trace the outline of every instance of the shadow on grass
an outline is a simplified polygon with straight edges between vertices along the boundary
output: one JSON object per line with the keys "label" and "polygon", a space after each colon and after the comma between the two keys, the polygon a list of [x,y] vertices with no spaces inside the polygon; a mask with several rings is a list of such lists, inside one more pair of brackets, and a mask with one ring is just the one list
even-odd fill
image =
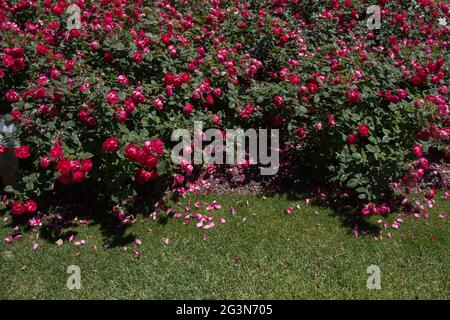
{"label": "shadow on grass", "polygon": [[[61,239],[65,242],[71,239],[78,240],[82,238],[74,238],[80,234],[78,228],[84,224],[90,227],[98,227],[102,236],[102,244],[104,248],[112,248],[125,246],[133,242],[137,239],[137,235],[128,232],[128,227],[133,223],[127,224],[124,223],[112,214],[112,210],[113,204],[105,200],[93,191],[95,189],[90,186],[86,186],[80,187],[77,193],[72,192],[63,186],[56,189],[52,195],[48,195],[39,199],[39,211],[37,216],[45,220],[39,231],[40,238],[50,243],[54,243]],[[4,226],[11,229],[19,225],[23,231],[28,232],[32,229],[28,224],[28,219],[31,217],[26,215],[20,216],[15,216]],[[163,192],[155,193],[151,187],[140,191],[135,197],[139,200],[143,194],[150,194],[153,196],[145,198],[145,204],[153,204],[161,198]],[[154,211],[154,208],[142,204],[144,201],[136,201],[142,205],[134,207],[128,214],[134,213],[136,219],[136,213],[148,213]],[[160,225],[166,225],[169,218],[160,216],[157,221]],[[43,215],[44,211],[46,213],[44,219]],[[151,194],[148,189],[151,189]]]}
{"label": "shadow on grass", "polygon": [[[280,171],[275,177],[265,177],[258,174],[257,169],[246,175],[246,180],[242,181],[240,189],[245,188],[245,185],[260,184],[258,191],[264,190],[263,195],[269,198],[284,195],[288,201],[300,201],[305,202],[307,198],[314,199],[314,206],[321,208],[330,210],[330,215],[339,219],[340,223],[348,230],[348,234],[352,234],[356,226],[362,235],[367,235],[378,236],[381,230],[380,226],[370,221],[365,217],[361,215],[357,208],[357,204],[349,198],[338,201],[327,197],[332,193],[320,187],[320,181],[315,178],[319,176],[319,167],[310,167],[305,170],[310,174],[304,174],[301,181],[296,180],[296,176],[289,170]],[[220,184],[229,184],[231,193],[233,193],[234,184],[232,182],[221,180]],[[320,194],[325,195],[322,199]],[[252,189],[248,192],[252,193]]]}

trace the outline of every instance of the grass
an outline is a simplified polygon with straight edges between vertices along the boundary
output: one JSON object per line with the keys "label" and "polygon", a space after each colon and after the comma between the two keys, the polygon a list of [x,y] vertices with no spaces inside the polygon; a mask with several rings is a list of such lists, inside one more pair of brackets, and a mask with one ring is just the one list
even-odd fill
{"label": "grass", "polygon": [[[99,225],[81,225],[76,228],[77,240],[86,239],[86,245],[78,249],[70,242],[59,246],[42,239],[32,239],[36,234],[25,233],[24,238],[10,245],[0,244],[0,299],[448,299],[450,271],[449,244],[449,221],[437,218],[439,213],[448,213],[448,204],[440,195],[438,202],[428,219],[407,218],[398,231],[392,229],[392,239],[383,234],[383,239],[375,240],[371,234],[355,239],[350,229],[328,209],[306,206],[304,202],[290,200],[283,195],[265,199],[255,196],[241,196],[201,197],[202,201],[218,200],[224,207],[218,214],[226,218],[226,223],[210,230],[197,230],[194,225],[182,225],[182,219],[170,219],[159,223],[143,218],[126,230],[129,239],[140,238],[142,246],[130,243],[126,252],[121,245],[103,249],[104,233]],[[66,286],[68,265],[78,265],[81,269],[81,290],[69,290]],[[368,265],[378,265],[381,270],[381,290],[369,290],[366,286]],[[12,231],[5,223],[0,232],[2,239]],[[284,210],[299,203],[301,207],[288,216]],[[139,259],[132,254],[132,248],[138,248],[143,253]],[[229,214],[232,206],[239,208],[236,217]],[[31,248],[33,241],[41,245],[36,251]],[[169,244],[164,244],[161,238],[170,238]],[[393,221],[398,215],[394,214],[387,219]]]}

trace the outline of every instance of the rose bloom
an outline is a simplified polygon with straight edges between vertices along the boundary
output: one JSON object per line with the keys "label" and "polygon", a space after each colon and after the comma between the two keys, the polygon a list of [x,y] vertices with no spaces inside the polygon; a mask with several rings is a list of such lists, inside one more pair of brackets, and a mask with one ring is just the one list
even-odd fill
{"label": "rose bloom", "polygon": [[300,82],[300,78],[296,75],[291,75],[289,78],[290,83],[295,84],[301,83]]}
{"label": "rose bloom", "polygon": [[24,214],[26,212],[26,208],[25,207],[22,203],[18,202],[16,202],[12,204],[12,210],[13,214],[18,216]]}
{"label": "rose bloom", "polygon": [[14,150],[15,156],[19,159],[25,159],[29,157],[30,155],[30,147],[28,146],[24,146],[17,148]]}
{"label": "rose bloom", "polygon": [[13,66],[14,64],[14,58],[12,56],[5,53],[3,53],[2,57],[2,61],[3,65],[4,65],[9,68]]}
{"label": "rose bloom", "polygon": [[125,98],[124,101],[125,109],[126,113],[131,113],[135,110],[136,106],[136,104],[130,99],[132,98]]}
{"label": "rose bloom", "polygon": [[303,127],[298,127],[296,131],[297,137],[300,139],[304,137],[306,132],[306,129]]}
{"label": "rose bloom", "polygon": [[416,157],[419,158],[423,156],[423,152],[421,146],[416,144],[413,148],[413,152]]}
{"label": "rose bloom", "polygon": [[117,91],[111,89],[107,95],[107,102],[108,104],[113,105],[118,104],[119,100],[119,97]]}
{"label": "rose bloom", "polygon": [[191,103],[187,103],[183,108],[183,111],[185,115],[190,115],[192,112],[194,108],[194,107]]}
{"label": "rose bloom", "polygon": [[356,103],[360,102],[360,95],[358,89],[354,88],[356,89],[353,89],[348,92],[347,93],[347,97],[351,103]]}
{"label": "rose bloom", "polygon": [[146,167],[147,168],[156,168],[156,167],[158,163],[158,158],[157,158],[154,156],[150,155],[146,155],[146,156],[141,159],[140,158],[140,163]]}
{"label": "rose bloom", "polygon": [[19,94],[15,91],[12,89],[11,89],[7,91],[5,95],[6,101],[10,103],[15,103],[19,101]]}
{"label": "rose bloom", "polygon": [[423,169],[428,169],[429,167],[429,163],[427,159],[423,157],[418,160],[419,164],[422,168]]}
{"label": "rose bloom", "polygon": [[55,145],[50,151],[49,153],[51,158],[54,159],[58,159],[62,158],[63,154],[62,147],[58,145]]}
{"label": "rose bloom", "polygon": [[284,99],[280,96],[275,96],[273,99],[273,104],[274,102],[275,106],[279,108],[279,107],[283,106],[284,102]]}
{"label": "rose bloom", "polygon": [[31,213],[32,213],[36,211],[38,207],[35,201],[31,200],[29,200],[25,202],[25,208],[26,212]]}
{"label": "rose bloom", "polygon": [[124,151],[124,156],[129,159],[136,159],[137,155],[137,154],[139,150],[136,145],[132,144],[131,144],[127,146]]}
{"label": "rose bloom", "polygon": [[66,175],[72,171],[72,168],[71,161],[67,159],[63,159],[59,161],[56,167],[57,171],[62,175]]}
{"label": "rose bloom", "polygon": [[160,156],[164,154],[164,149],[165,147],[163,141],[162,141],[159,139],[158,139],[153,142],[153,146],[152,146],[154,151]]}
{"label": "rose bloom", "polygon": [[108,138],[103,142],[102,146],[105,151],[110,153],[114,152],[118,150],[120,146],[120,142],[119,141],[117,138]]}
{"label": "rose bloom", "polygon": [[48,156],[43,156],[40,161],[40,164],[41,168],[46,169],[50,166],[50,158],[49,160]]}
{"label": "rose bloom", "polygon": [[8,151],[8,150],[5,146],[0,144],[0,155],[3,155],[7,153]]}
{"label": "rose bloom", "polygon": [[145,96],[144,95],[141,91],[136,89],[137,90],[134,90],[131,96],[133,102],[137,104],[138,104],[144,101],[145,100]]}
{"label": "rose bloom", "polygon": [[81,170],[84,172],[90,172],[92,170],[93,166],[92,160],[88,159],[84,159],[81,164]]}
{"label": "rose bloom", "polygon": [[186,73],[182,73],[180,76],[181,82],[184,83],[189,83],[190,79],[190,75],[189,74],[185,72]]}
{"label": "rose bloom", "polygon": [[85,177],[85,173],[82,171],[77,171],[73,173],[72,180],[75,183],[79,183],[83,181],[84,181]]}
{"label": "rose bloom", "polygon": [[425,196],[426,199],[429,200],[433,199],[436,195],[436,190],[433,188],[431,188],[427,194]]}
{"label": "rose bloom", "polygon": [[178,174],[178,176],[177,174],[174,178],[174,184],[178,184],[181,185],[184,181],[184,176]]}
{"label": "rose bloom", "polygon": [[362,136],[367,136],[369,134],[369,130],[367,126],[365,125],[359,125],[358,128],[359,134]]}
{"label": "rose bloom", "polygon": [[174,76],[171,72],[167,72],[164,77],[164,83],[167,85],[172,85],[174,82]]}
{"label": "rose bloom", "polygon": [[130,82],[127,76],[125,75],[119,75],[117,78],[118,82],[121,84],[128,85]]}
{"label": "rose bloom", "polygon": [[348,144],[351,145],[358,143],[358,136],[356,134],[352,133],[353,134],[349,134],[346,139]]}

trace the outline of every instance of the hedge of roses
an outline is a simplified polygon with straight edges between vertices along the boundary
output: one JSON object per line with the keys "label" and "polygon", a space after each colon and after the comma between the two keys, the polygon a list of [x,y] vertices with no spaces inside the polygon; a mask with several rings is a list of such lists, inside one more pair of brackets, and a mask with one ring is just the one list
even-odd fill
{"label": "hedge of roses", "polygon": [[[210,127],[227,128],[276,128],[280,130],[282,170],[288,170],[292,183],[331,186],[335,196],[353,199],[353,205],[365,215],[387,213],[390,209],[385,203],[401,185],[411,190],[419,185],[429,166],[428,153],[432,150],[445,159],[449,156],[448,139],[450,120],[448,116],[449,30],[437,19],[450,18],[449,6],[426,0],[410,1],[304,0],[242,1],[142,1],[138,0],[14,1],[0,0],[0,112],[8,123],[14,122],[21,145],[13,150],[20,163],[20,182],[13,188],[8,188],[2,206],[16,215],[27,215],[34,224],[33,214],[45,209],[40,205],[58,193],[64,195],[88,189],[113,208],[116,216],[125,220],[126,212],[138,195],[156,193],[164,180],[181,186],[200,168],[187,164],[175,166],[170,162],[171,134],[174,128],[192,128],[193,119],[202,121]],[[381,6],[381,29],[368,30],[366,8],[374,4]],[[67,29],[68,6],[72,3],[78,5],[81,13],[81,29]],[[0,154],[6,154],[11,147],[6,144],[0,146]]]}

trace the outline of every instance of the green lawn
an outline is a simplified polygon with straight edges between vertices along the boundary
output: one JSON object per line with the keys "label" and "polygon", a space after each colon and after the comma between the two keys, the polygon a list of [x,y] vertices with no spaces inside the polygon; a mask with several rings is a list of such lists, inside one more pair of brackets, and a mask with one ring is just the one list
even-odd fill
{"label": "green lawn", "polygon": [[[449,299],[450,258],[449,253],[449,221],[438,218],[439,213],[448,213],[449,204],[439,194],[437,206],[431,210],[429,219],[416,219],[412,216],[408,217],[398,231],[392,229],[392,238],[388,238],[385,231],[381,240],[375,240],[372,234],[355,239],[351,229],[329,210],[305,205],[305,201],[293,201],[283,196],[264,199],[257,196],[201,196],[202,201],[218,200],[224,208],[216,214],[226,218],[226,223],[222,225],[216,221],[216,227],[210,230],[197,230],[195,224],[183,225],[181,219],[170,219],[157,223],[141,216],[138,222],[126,230],[127,240],[142,239],[141,247],[131,241],[126,252],[121,245],[103,249],[105,231],[98,225],[81,225],[73,229],[78,233],[76,240],[86,239],[86,245],[78,249],[70,242],[59,246],[43,239],[31,239],[35,234],[25,233],[23,239],[10,245],[0,244],[0,299],[7,299],[185,299],[428,299]],[[69,290],[66,286],[68,265],[78,265],[81,269],[81,290]],[[381,290],[369,290],[366,286],[368,265],[378,265],[381,269]],[[0,229],[2,240],[12,229],[3,222]],[[285,213],[286,207],[301,205],[288,217]],[[142,252],[140,259],[133,257],[132,248],[139,248]],[[230,206],[236,206],[238,210],[236,217],[230,214]],[[41,245],[36,251],[31,248],[33,241]],[[387,220],[392,221],[399,216],[394,213]],[[170,241],[166,245],[161,239],[169,237]]]}

